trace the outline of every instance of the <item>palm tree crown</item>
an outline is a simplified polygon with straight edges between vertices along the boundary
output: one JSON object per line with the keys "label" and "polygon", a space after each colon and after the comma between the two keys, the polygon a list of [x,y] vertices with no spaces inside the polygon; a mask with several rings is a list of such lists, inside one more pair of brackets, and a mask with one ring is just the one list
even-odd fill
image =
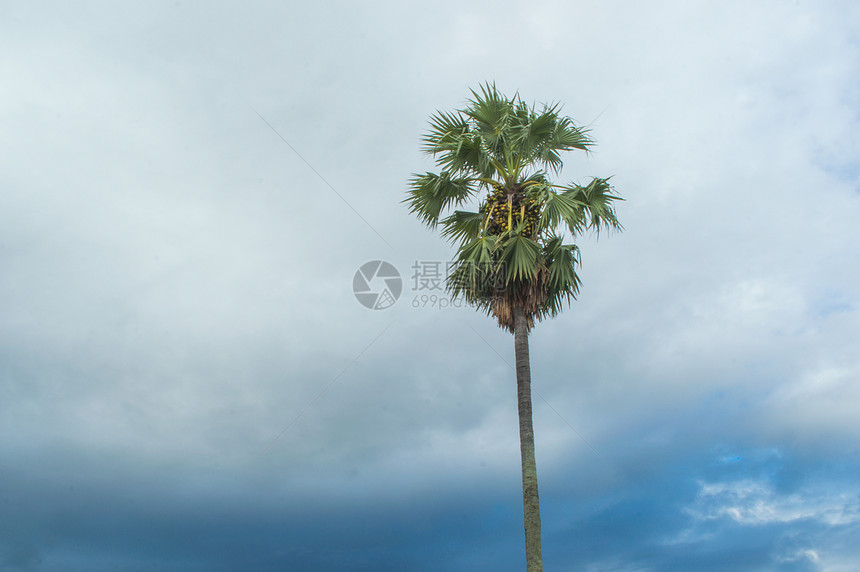
{"label": "palm tree crown", "polygon": [[[508,99],[493,86],[485,83],[464,108],[453,113],[438,112],[430,119],[430,128],[423,140],[423,150],[434,157],[441,172],[412,176],[405,202],[428,227],[442,226],[441,234],[458,247],[457,260],[446,284],[450,294],[462,297],[495,317],[500,326],[514,333],[514,308],[523,310],[530,330],[537,320],[560,313],[564,301],[570,302],[578,294],[580,281],[576,272],[579,251],[575,244],[564,244],[565,231],[574,239],[590,229],[598,233],[601,228],[620,228],[612,203],[619,199],[606,179],[594,178],[587,185],[551,183],[549,173],[557,175],[562,167],[561,152],[577,149],[587,151],[594,145],[586,130],[576,126],[570,118],[560,116],[559,104],[543,105],[538,109],[523,102],[517,93]],[[449,210],[472,203],[480,196],[477,211]]]}

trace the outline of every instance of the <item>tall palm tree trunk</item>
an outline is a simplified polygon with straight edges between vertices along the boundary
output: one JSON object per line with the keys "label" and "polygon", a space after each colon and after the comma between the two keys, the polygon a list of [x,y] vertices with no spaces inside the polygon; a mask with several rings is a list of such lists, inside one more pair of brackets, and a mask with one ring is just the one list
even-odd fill
{"label": "tall palm tree trunk", "polygon": [[541,528],[532,415],[531,386],[527,321],[522,307],[515,307],[514,312],[514,335],[516,367],[520,444],[521,454],[525,533],[527,572],[542,572]]}

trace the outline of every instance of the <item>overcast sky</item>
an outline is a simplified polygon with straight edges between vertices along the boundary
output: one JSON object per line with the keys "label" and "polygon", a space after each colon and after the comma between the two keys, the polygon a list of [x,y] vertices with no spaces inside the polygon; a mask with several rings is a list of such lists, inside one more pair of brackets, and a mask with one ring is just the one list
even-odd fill
{"label": "overcast sky", "polygon": [[[446,307],[443,291],[416,288],[414,265],[443,268],[453,250],[401,205],[409,176],[432,168],[419,140],[433,111],[463,107],[471,89],[487,81],[530,102],[557,102],[598,141],[593,154],[568,155],[560,183],[613,175],[624,232],[582,239],[582,296],[563,316],[538,324],[530,339],[546,570],[614,571],[852,571],[860,560],[860,351],[860,4],[834,1],[478,2],[177,2],[1,3],[0,23],[0,571],[516,571],[525,568],[512,337],[474,309]],[[388,309],[368,310],[352,294],[355,270],[370,260],[387,260],[402,274],[402,296]]]}

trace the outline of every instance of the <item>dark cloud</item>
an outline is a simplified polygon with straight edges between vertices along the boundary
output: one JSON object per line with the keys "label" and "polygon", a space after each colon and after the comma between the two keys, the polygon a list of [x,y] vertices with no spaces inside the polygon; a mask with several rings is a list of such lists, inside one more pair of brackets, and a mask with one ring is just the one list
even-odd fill
{"label": "dark cloud", "polygon": [[[99,474],[84,477],[46,471],[35,480],[24,470],[4,471],[5,509],[17,519],[4,523],[4,557],[8,570],[73,570],[128,569],[203,570],[304,568],[318,570],[467,570],[482,566],[502,570],[520,569],[521,520],[516,478],[511,478],[502,486],[488,474],[418,494],[383,496],[371,490],[366,499],[326,500],[324,491],[304,495],[245,494],[228,485],[201,491],[206,475],[160,470],[148,475],[118,472],[107,464]],[[847,481],[848,467],[833,467],[829,460],[797,460],[788,452],[737,448],[703,455],[692,442],[672,457],[655,464],[656,451],[641,451],[637,463],[612,468],[612,476],[602,485],[589,484],[586,469],[593,463],[612,464],[612,452],[599,460],[549,470],[543,490],[546,563],[554,568],[689,570],[823,570],[831,563],[857,557],[851,541],[860,520],[857,485]],[[58,468],[85,461],[58,454]]]}

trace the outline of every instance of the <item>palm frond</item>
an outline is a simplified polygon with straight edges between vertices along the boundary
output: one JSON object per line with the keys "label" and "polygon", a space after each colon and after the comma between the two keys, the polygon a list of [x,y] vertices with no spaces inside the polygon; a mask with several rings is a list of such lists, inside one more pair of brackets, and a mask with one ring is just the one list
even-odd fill
{"label": "palm frond", "polygon": [[458,113],[454,113],[439,111],[431,117],[429,122],[430,126],[429,131],[422,137],[423,151],[432,155],[450,149],[452,145],[455,146],[460,139],[470,131],[470,126],[466,119]]}
{"label": "palm frond", "polygon": [[414,213],[426,224],[431,227],[435,227],[443,210],[451,206],[461,204],[477,192],[477,186],[474,180],[469,178],[452,178],[448,172],[444,172],[440,175],[428,172],[423,175],[414,175],[410,181],[407,196],[403,201],[409,205],[410,213]]}
{"label": "palm frond", "polygon": [[471,303],[485,304],[497,284],[499,265],[494,255],[499,237],[491,236],[484,236],[465,243],[460,247],[453,270],[449,273],[446,285],[448,292],[455,296],[461,296]]}
{"label": "palm frond", "polygon": [[538,226],[538,233],[548,232],[552,233],[562,224],[566,226],[574,236],[581,233],[586,223],[583,203],[572,194],[555,192],[552,188],[546,187],[543,198],[543,208]]}
{"label": "palm frond", "polygon": [[481,93],[471,90],[474,99],[469,99],[470,107],[462,111],[476,122],[478,128],[490,135],[497,134],[505,129],[512,111],[512,101],[500,94],[494,84],[484,84],[480,86]]}
{"label": "palm frond", "polygon": [[479,237],[485,216],[478,212],[461,211],[457,210],[449,216],[441,221],[442,229],[441,233],[448,241],[455,243],[463,243],[477,239]]}
{"label": "palm frond", "polygon": [[590,149],[594,142],[588,135],[588,129],[575,126],[572,120],[568,117],[564,117],[559,119],[555,126],[553,134],[551,147],[556,150],[562,150],[566,151],[576,149],[586,151]]}
{"label": "palm frond", "polygon": [[500,259],[504,267],[504,271],[507,285],[516,282],[524,282],[535,277],[539,269],[539,256],[542,249],[537,242],[524,236],[515,234],[501,245]]}
{"label": "palm frond", "polygon": [[598,235],[601,228],[608,229],[623,230],[623,226],[618,221],[613,204],[614,201],[625,200],[619,196],[612,193],[614,188],[608,183],[609,179],[594,178],[587,186],[572,185],[565,188],[562,194],[571,198],[581,204],[586,216],[586,225]]}
{"label": "palm frond", "polygon": [[542,162],[541,155],[543,150],[552,138],[557,117],[546,110],[537,114],[533,108],[526,110],[522,117],[518,117],[519,121],[514,130],[515,139],[520,153],[527,161],[532,162],[536,159]]}
{"label": "palm frond", "polygon": [[480,177],[491,176],[494,172],[494,168],[491,163],[491,159],[483,148],[482,140],[477,133],[469,133],[461,138],[449,149],[439,152],[436,157],[436,164],[444,170],[457,174]]}
{"label": "palm frond", "polygon": [[554,316],[561,310],[560,304],[564,298],[569,304],[578,294],[581,282],[576,272],[576,267],[579,263],[579,249],[575,244],[562,245],[562,237],[554,236],[547,241],[544,251],[548,272],[547,287],[549,308]]}

